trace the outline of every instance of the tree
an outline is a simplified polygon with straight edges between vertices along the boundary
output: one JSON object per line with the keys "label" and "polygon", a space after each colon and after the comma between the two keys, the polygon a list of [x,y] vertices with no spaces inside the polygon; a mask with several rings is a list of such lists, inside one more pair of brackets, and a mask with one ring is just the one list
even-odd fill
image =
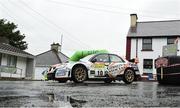
{"label": "tree", "polygon": [[16,25],[12,22],[10,22],[4,19],[0,19],[0,37],[5,37],[9,40],[9,44],[22,50],[28,49],[27,48],[28,45],[25,40],[24,42],[23,40],[25,37],[25,35],[20,33],[19,29],[18,31],[17,29],[17,25]]}

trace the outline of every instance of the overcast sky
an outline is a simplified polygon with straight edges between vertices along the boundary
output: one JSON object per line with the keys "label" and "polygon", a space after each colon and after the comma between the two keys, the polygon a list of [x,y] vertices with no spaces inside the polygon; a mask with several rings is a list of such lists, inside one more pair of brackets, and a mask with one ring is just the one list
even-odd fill
{"label": "overcast sky", "polygon": [[130,13],[137,13],[138,17],[138,21],[175,20],[180,19],[180,0],[0,0],[0,18],[4,18],[17,24],[19,29],[22,33],[26,35],[25,39],[28,44],[28,50],[25,51],[35,55],[46,51],[50,49],[50,44],[61,41],[61,36],[63,33],[63,39],[62,52],[70,56],[77,50],[103,49],[106,49],[113,53],[124,56],[126,48],[126,38],[127,34],[130,24]]}

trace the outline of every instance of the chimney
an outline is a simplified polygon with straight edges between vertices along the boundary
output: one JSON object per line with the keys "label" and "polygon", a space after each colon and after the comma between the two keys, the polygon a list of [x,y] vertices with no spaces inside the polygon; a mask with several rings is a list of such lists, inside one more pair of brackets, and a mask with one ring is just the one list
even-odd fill
{"label": "chimney", "polygon": [[137,22],[137,18],[138,20],[137,14],[130,14],[131,22],[131,26],[130,24],[131,30],[131,32],[136,32]]}
{"label": "chimney", "polygon": [[9,43],[9,39],[8,39],[5,37],[0,37],[0,43],[10,44]]}
{"label": "chimney", "polygon": [[57,52],[61,52],[61,45],[58,43],[55,43],[51,44],[51,50],[53,50]]}

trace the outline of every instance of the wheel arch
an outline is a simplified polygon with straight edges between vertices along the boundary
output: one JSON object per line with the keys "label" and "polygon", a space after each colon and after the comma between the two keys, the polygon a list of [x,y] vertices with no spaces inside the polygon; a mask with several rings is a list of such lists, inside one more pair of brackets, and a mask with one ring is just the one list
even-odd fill
{"label": "wheel arch", "polygon": [[[125,69],[123,77],[123,81],[127,84],[131,84],[134,80],[135,82],[136,76],[136,74],[134,69],[130,67],[129,67]],[[128,81],[128,79],[126,79],[125,74],[127,70],[129,70],[133,71],[134,75],[134,79],[132,81]]]}
{"label": "wheel arch", "polygon": [[129,69],[133,71],[136,76],[136,73],[134,69],[130,67],[127,67],[124,72],[125,72]]}
{"label": "wheel arch", "polygon": [[71,72],[71,76],[72,78],[72,73],[75,68],[79,66],[81,66],[85,68],[87,73],[87,78],[89,78],[88,75],[88,70],[86,66],[84,64],[78,63],[79,64],[75,64],[72,68]]}

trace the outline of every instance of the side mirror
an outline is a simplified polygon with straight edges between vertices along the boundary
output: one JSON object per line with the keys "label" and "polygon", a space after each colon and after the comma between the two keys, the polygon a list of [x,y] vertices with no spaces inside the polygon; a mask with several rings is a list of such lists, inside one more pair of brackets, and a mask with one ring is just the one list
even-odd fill
{"label": "side mirror", "polygon": [[128,61],[134,63],[135,61],[135,59],[131,59]]}
{"label": "side mirror", "polygon": [[90,62],[94,63],[97,62],[97,59],[94,59]]}

